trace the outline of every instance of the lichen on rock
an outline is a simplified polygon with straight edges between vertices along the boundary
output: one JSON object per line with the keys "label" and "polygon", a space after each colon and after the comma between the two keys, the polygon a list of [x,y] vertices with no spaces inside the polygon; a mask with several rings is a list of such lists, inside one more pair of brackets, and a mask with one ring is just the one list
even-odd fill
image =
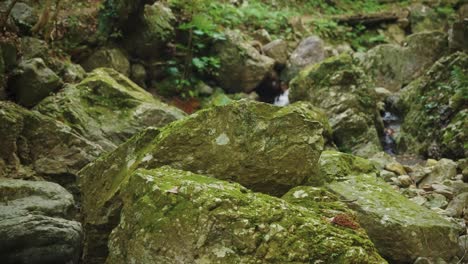
{"label": "lichen on rock", "polygon": [[136,170],[122,191],[123,208],[120,223],[112,233],[109,242],[109,256],[106,263],[160,263],[256,263],[260,262],[277,263],[308,263],[313,262],[336,263],[385,263],[367,237],[365,233],[332,224],[311,211],[299,206],[292,205],[280,199],[258,193],[254,193],[235,183],[229,183],[208,177],[166,167],[152,170]]}

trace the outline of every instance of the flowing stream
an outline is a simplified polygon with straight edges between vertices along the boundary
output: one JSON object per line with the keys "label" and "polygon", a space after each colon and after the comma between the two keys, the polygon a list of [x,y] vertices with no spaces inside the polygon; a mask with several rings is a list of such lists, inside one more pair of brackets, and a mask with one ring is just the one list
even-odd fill
{"label": "flowing stream", "polygon": [[384,125],[384,131],[382,140],[382,144],[385,152],[392,155],[397,155],[396,140],[395,140],[398,135],[400,131],[401,124],[401,120],[399,116],[396,115],[396,114],[389,111],[385,111],[382,116],[382,118]]}
{"label": "flowing stream", "polygon": [[289,105],[290,101],[289,100],[289,89],[280,94],[279,96],[275,97],[274,102],[273,104],[277,106],[285,106]]}

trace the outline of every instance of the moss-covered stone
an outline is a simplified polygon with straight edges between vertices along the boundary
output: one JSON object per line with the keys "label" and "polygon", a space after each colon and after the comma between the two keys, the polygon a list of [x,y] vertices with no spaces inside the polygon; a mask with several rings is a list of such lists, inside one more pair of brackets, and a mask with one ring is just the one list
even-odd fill
{"label": "moss-covered stone", "polygon": [[348,200],[348,206],[357,212],[357,221],[367,232],[382,256],[393,263],[411,263],[419,257],[439,257],[448,260],[456,256],[458,250],[456,245],[459,231],[459,227],[445,219],[436,213],[420,206],[407,199],[377,177],[377,173],[369,161],[343,153],[326,151],[322,153],[320,161],[322,173],[330,177],[335,177],[336,181],[328,184],[327,188],[343,199]]}
{"label": "moss-covered stone", "polygon": [[78,84],[66,86],[61,92],[44,100],[35,109],[43,114],[63,122],[88,139],[98,144],[108,151],[115,149],[120,144],[144,128],[151,126],[161,127],[184,116],[182,112],[174,107],[169,106],[157,100],[150,94],[113,69],[100,68],[93,71],[88,77]]}
{"label": "moss-covered stone", "polygon": [[43,60],[39,58],[27,60],[21,62],[18,67],[13,73],[11,78],[9,78],[8,87],[18,103],[19,104],[26,107],[32,107],[34,106],[47,96],[61,88],[63,84],[61,79],[50,69],[46,66]]}
{"label": "moss-covered stone", "polygon": [[114,151],[90,164],[80,172],[83,204],[83,212],[87,237],[85,252],[90,258],[103,258],[98,253],[110,232],[113,222],[117,220],[120,204],[118,195],[121,191],[121,186],[125,183],[136,168],[141,167],[150,169],[168,165],[196,172],[201,172],[217,178],[238,182],[255,190],[282,195],[290,188],[307,183],[321,185],[325,181],[318,176],[318,159],[323,147],[322,125],[314,119],[313,113],[299,105],[282,108],[256,102],[238,101],[227,105],[200,111],[190,117],[170,124],[160,130],[150,128],[142,132],[120,146]]}
{"label": "moss-covered stone", "polygon": [[[126,25],[125,32],[124,45],[129,52],[145,59],[152,58],[157,58],[163,56],[165,45],[175,36],[175,30],[174,26],[176,19],[170,8],[165,3],[157,2],[151,5],[145,5],[137,22],[133,21]],[[139,28],[135,31],[135,26]]]}
{"label": "moss-covered stone", "polygon": [[82,64],[83,68],[88,71],[91,71],[97,68],[105,67],[107,68],[111,68],[115,70],[128,77],[130,76],[130,63],[126,55],[121,49],[117,48],[104,48],[99,49],[89,56]]}
{"label": "moss-covered stone", "polygon": [[164,167],[159,169],[149,170],[137,170],[131,177],[122,194],[123,208],[119,225],[113,230],[109,243],[109,255],[107,263],[295,263],[385,263],[365,234],[356,230],[332,224],[318,215],[302,207],[291,205],[280,199],[261,194],[253,193],[237,184],[229,183],[200,175]]}
{"label": "moss-covered stone", "polygon": [[74,132],[68,127],[59,122],[35,112],[28,110],[9,102],[0,102],[0,176],[13,177],[31,177],[37,175],[55,177],[57,181],[70,175],[75,175],[77,171],[89,162],[97,157],[103,151],[100,147],[88,141]]}
{"label": "moss-covered stone", "polygon": [[348,151],[361,155],[366,156],[370,155],[381,150],[376,125],[381,124],[376,102],[376,96],[370,81],[362,69],[357,66],[349,54],[343,54],[342,55],[330,58],[318,64],[309,67],[303,70],[291,83],[290,99],[292,102],[301,100],[308,101],[317,106],[323,108],[328,115],[333,132],[334,141],[341,150]]}
{"label": "moss-covered stone", "polygon": [[436,158],[445,157],[455,159],[466,157],[468,153],[468,140],[467,136],[468,126],[468,57],[465,53],[455,53],[439,60],[425,75],[409,84],[401,93],[399,107],[404,112],[404,120],[398,142],[399,149],[403,152],[410,152]]}
{"label": "moss-covered stone", "polygon": [[241,92],[245,92],[249,93],[253,90],[260,84],[267,74],[273,70],[274,60],[266,56],[263,56],[260,52],[250,45],[243,35],[237,31],[228,30],[226,33],[226,40],[216,44],[213,51],[220,59],[221,66],[216,77],[221,87],[226,91],[232,93]]}
{"label": "moss-covered stone", "polygon": [[386,44],[380,45],[368,51],[363,60],[363,65],[366,70],[374,80],[377,86],[384,87],[389,90],[395,92],[399,91],[402,87],[421,75],[438,59],[448,52],[448,44],[447,35],[441,32],[433,31],[414,34],[410,36],[406,39],[407,46],[402,46],[394,44]]}
{"label": "moss-covered stone", "polygon": [[0,100],[2,100],[6,99],[6,67],[4,62],[2,49],[0,45]]}

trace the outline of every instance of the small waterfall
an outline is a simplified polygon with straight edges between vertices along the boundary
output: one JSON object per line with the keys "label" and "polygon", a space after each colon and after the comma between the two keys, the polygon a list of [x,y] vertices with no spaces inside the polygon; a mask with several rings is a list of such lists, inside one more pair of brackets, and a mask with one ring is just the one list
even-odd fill
{"label": "small waterfall", "polygon": [[274,99],[274,105],[279,106],[285,106],[289,105],[289,89],[288,89]]}
{"label": "small waterfall", "polygon": [[382,140],[382,144],[385,152],[389,154],[394,155],[399,154],[397,153],[396,144],[396,138],[398,135],[400,131],[401,124],[401,120],[396,114],[389,111],[384,111],[382,118],[384,125],[384,131]]}

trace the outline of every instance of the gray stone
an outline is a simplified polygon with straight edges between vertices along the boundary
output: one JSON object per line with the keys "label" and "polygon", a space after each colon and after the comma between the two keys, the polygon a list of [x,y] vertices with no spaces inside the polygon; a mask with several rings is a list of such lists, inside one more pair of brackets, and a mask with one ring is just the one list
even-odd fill
{"label": "gray stone", "polygon": [[278,64],[285,65],[287,62],[289,57],[288,52],[288,44],[285,40],[281,39],[277,39],[267,44],[263,47],[263,51],[265,55],[275,60]]}
{"label": "gray stone", "polygon": [[31,6],[30,6],[25,3],[19,2],[17,3],[16,3],[12,10],[10,15],[12,19],[16,25],[21,31],[21,32],[25,34],[29,33],[31,29],[36,23],[38,19],[38,17]]}
{"label": "gray stone", "polygon": [[107,68],[100,68],[95,70],[80,83],[73,85],[68,85],[59,93],[41,102],[35,109],[45,115],[64,122],[80,135],[97,144],[107,151],[112,150],[138,132],[149,126],[160,127],[185,116],[183,112],[176,108],[163,103],[121,74],[114,70]]}
{"label": "gray stone", "polygon": [[310,36],[301,41],[298,46],[293,52],[290,57],[288,62],[287,67],[282,74],[282,79],[288,81],[294,78],[300,71],[308,66],[318,63],[324,60],[326,55],[323,40],[316,36]]}
{"label": "gray stone", "polygon": [[458,195],[451,201],[450,202],[447,207],[447,210],[450,210],[453,214],[450,216],[457,217],[462,217],[465,213],[465,211],[468,215],[468,192],[466,192]]}
{"label": "gray stone", "polygon": [[393,172],[385,170],[381,170],[383,171],[380,171],[380,177],[386,182],[392,182],[392,178],[396,178],[398,176]]}
{"label": "gray stone", "polygon": [[274,64],[274,60],[262,54],[250,44],[240,32],[231,30],[227,30],[225,33],[227,39],[216,44],[213,51],[220,59],[221,66],[217,75],[216,78],[220,86],[226,91],[231,93],[242,92],[248,93],[255,89],[273,69]]}
{"label": "gray stone", "polygon": [[370,162],[347,154],[335,152],[323,152],[320,159],[322,173],[327,171],[326,178],[330,177],[330,173],[337,176],[338,180],[326,185],[329,189],[348,202],[350,208],[357,212],[357,220],[369,235],[383,257],[393,263],[411,263],[418,257],[439,257],[445,259],[452,259],[458,252],[458,234],[460,230],[459,226],[448,221],[434,212],[418,205],[395,191],[387,184],[377,178]]}
{"label": "gray stone", "polygon": [[444,209],[447,207],[448,203],[447,198],[443,195],[435,193],[433,193],[426,196],[427,200],[427,202],[423,205],[426,207],[430,209],[441,208],[439,209]]}
{"label": "gray stone", "polygon": [[62,81],[59,76],[46,66],[43,60],[39,58],[22,61],[9,80],[8,85],[9,88],[14,95],[18,104],[27,107],[33,107],[43,99],[62,87]]}
{"label": "gray stone", "polygon": [[101,48],[95,52],[81,64],[86,71],[91,71],[97,68],[104,67],[111,68],[121,73],[126,76],[130,76],[130,64],[126,55],[123,51],[117,48]]}
{"label": "gray stone", "polygon": [[[128,52],[146,60],[152,58],[158,58],[165,54],[165,50],[167,43],[175,36],[175,29],[176,19],[171,9],[164,3],[158,1],[151,5],[145,5],[139,1],[131,1],[130,5],[134,5],[137,10],[144,6],[142,14],[137,22],[132,21],[132,29],[128,30],[125,34],[123,41],[125,47]],[[135,26],[139,30],[134,30]]]}
{"label": "gray stone", "polygon": [[400,182],[399,186],[405,188],[406,188],[410,186],[414,183],[410,176],[406,175],[400,175],[402,176],[398,176],[399,184]]}
{"label": "gray stone", "polygon": [[457,163],[451,160],[447,159],[441,159],[432,169],[432,170],[420,183],[421,186],[426,184],[441,183],[445,180],[449,180],[454,178],[457,174]]}
{"label": "gray stone", "polygon": [[296,78],[291,81],[289,98],[291,102],[302,101],[307,101],[324,110],[329,118],[330,124],[333,130],[333,140],[340,150],[353,153],[360,156],[370,157],[383,150],[380,141],[376,128],[383,129],[383,125],[378,110],[376,96],[368,76],[352,57],[348,54],[341,54],[340,56],[329,58],[322,62],[305,68]]}
{"label": "gray stone", "polygon": [[65,185],[68,180],[72,185],[75,181],[74,175],[80,169],[103,152],[102,148],[88,141],[74,132],[67,126],[62,123],[33,111],[30,111],[10,102],[0,102],[0,146],[0,176],[13,177],[29,178],[35,175],[52,177]]}
{"label": "gray stone", "polygon": [[4,263],[78,263],[81,250],[82,229],[81,224],[75,221],[69,220],[74,206],[73,196],[60,186],[56,184],[47,182],[34,182],[18,180],[0,179],[0,257]]}
{"label": "gray stone", "polygon": [[411,81],[420,76],[437,60],[448,52],[448,46],[447,37],[444,33],[435,31],[436,32],[426,32],[414,34],[408,37],[406,46],[401,46],[394,44],[386,44],[380,45],[368,51],[362,59],[364,67],[373,78],[379,87],[383,87],[392,92],[396,92]]}

